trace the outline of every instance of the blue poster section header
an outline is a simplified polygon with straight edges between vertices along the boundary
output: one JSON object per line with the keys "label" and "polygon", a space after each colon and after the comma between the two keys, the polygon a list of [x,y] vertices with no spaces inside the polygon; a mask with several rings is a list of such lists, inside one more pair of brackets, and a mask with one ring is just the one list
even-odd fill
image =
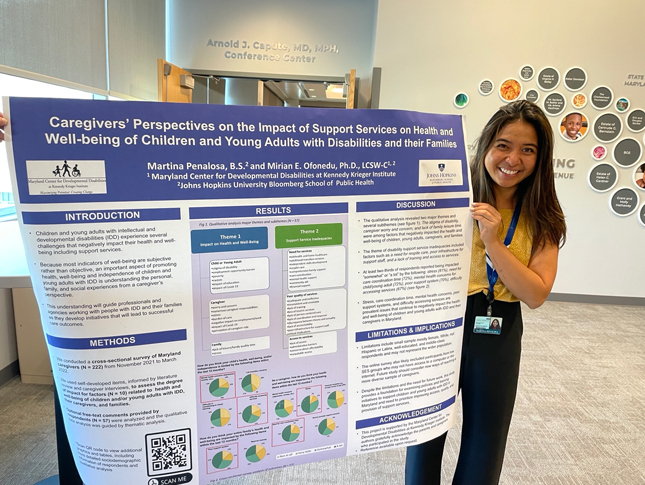
{"label": "blue poster section header", "polygon": [[378,212],[404,210],[435,209],[460,208],[469,206],[469,198],[448,198],[446,199],[408,200],[388,201],[362,202],[357,202],[356,212]]}
{"label": "blue poster section header", "polygon": [[86,338],[67,338],[57,337],[47,334],[47,342],[51,345],[58,348],[79,350],[96,349],[101,349],[136,346],[178,341],[187,340],[187,334],[185,329],[139,334],[120,335],[108,337]]}
{"label": "blue poster section header", "polygon": [[256,250],[264,249],[268,249],[268,231],[267,227],[257,227],[253,228],[232,228],[195,230],[191,231],[191,250],[193,254],[204,253]]}
{"label": "blue poster section header", "polygon": [[418,418],[439,412],[455,403],[456,395],[443,402],[432,406],[420,408],[415,410],[392,414],[368,419],[360,420],[356,422],[356,429],[361,429],[376,426],[394,423],[411,419]]}
{"label": "blue poster section header", "polygon": [[457,319],[434,323],[421,324],[398,327],[360,332],[356,332],[356,342],[361,342],[389,338],[404,337],[412,335],[449,330],[460,327],[464,321],[462,317]]}
{"label": "blue poster section header", "polygon": [[292,204],[270,205],[243,206],[209,207],[189,208],[190,219],[238,218],[243,217],[279,216],[325,214],[348,213],[348,203],[330,203],[328,204]]}
{"label": "blue poster section header", "polygon": [[[47,203],[304,197],[455,192],[468,192],[468,169],[461,116],[390,110],[286,109],[279,107],[225,106],[198,104],[137,102],[117,103],[109,101],[24,98],[10,98],[10,119],[20,203]],[[98,147],[102,158],[96,160]]]}
{"label": "blue poster section header", "polygon": [[22,211],[23,223],[35,225],[42,224],[59,224],[121,222],[136,221],[136,222],[145,221],[176,220],[180,219],[180,208],[164,208],[162,209],[129,209],[107,210],[75,211],[27,212]]}

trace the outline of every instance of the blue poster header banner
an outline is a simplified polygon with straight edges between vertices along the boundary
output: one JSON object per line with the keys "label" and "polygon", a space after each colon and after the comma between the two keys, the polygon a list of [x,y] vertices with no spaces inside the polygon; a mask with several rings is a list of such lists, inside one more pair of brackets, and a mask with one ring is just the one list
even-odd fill
{"label": "blue poster header banner", "polygon": [[24,98],[10,98],[9,111],[19,197],[21,203],[53,203],[308,197],[327,196],[468,192],[468,169],[461,116],[390,110],[340,110],[318,109],[296,110],[273,107],[227,106],[177,103],[165,104],[142,102],[115,103],[110,101]]}
{"label": "blue poster header banner", "polygon": [[447,199],[406,200],[392,201],[357,202],[356,212],[382,212],[387,211],[433,209],[461,208],[469,206],[469,198],[449,198]]}
{"label": "blue poster header banner", "polygon": [[382,425],[395,423],[411,419],[419,418],[425,416],[437,413],[447,408],[455,403],[456,395],[441,403],[432,406],[428,406],[414,410],[367,419],[356,421],[356,429],[360,429]]}
{"label": "blue poster header banner", "polygon": [[384,329],[359,332],[356,333],[356,342],[361,342],[389,338],[405,337],[420,334],[451,330],[460,327],[464,321],[462,317],[457,319],[434,323],[420,324]]}
{"label": "blue poster header banner", "polygon": [[165,208],[163,209],[128,209],[108,210],[41,212],[22,212],[23,224],[63,224],[86,223],[101,223],[153,221],[170,220],[180,220],[180,208]]}
{"label": "blue poster header banner", "polygon": [[107,337],[85,338],[66,338],[58,337],[47,334],[47,341],[51,346],[59,348],[79,350],[96,349],[103,349],[146,345],[186,340],[187,334],[185,329],[177,330],[147,333],[141,334],[132,334]]}
{"label": "blue poster header banner", "polygon": [[331,203],[327,204],[291,204],[269,205],[245,206],[207,207],[189,208],[190,219],[238,218],[243,217],[289,216],[304,215],[327,214],[348,213],[348,203]]}

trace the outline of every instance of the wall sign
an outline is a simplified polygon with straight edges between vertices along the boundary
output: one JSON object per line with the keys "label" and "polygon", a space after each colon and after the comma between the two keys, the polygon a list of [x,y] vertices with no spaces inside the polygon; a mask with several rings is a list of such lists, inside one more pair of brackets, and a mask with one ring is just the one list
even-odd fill
{"label": "wall sign", "polygon": [[598,141],[606,143],[612,142],[618,138],[622,131],[622,121],[618,116],[612,113],[606,113],[601,115],[594,121],[593,128],[593,134]]}
{"label": "wall sign", "polygon": [[531,89],[527,91],[525,95],[525,99],[531,102],[536,103],[537,103],[540,97],[540,94],[538,90],[534,89]]}
{"label": "wall sign", "polygon": [[547,67],[538,72],[537,83],[540,89],[544,91],[551,91],[555,89],[558,85],[560,81],[560,75],[558,70],[552,67]]}
{"label": "wall sign", "polygon": [[606,192],[612,189],[616,185],[618,178],[618,174],[616,169],[613,165],[606,163],[602,163],[596,165],[590,170],[588,180],[590,187],[597,192]]}
{"label": "wall sign", "polygon": [[615,162],[622,167],[627,168],[635,165],[640,159],[642,155],[642,148],[639,142],[632,138],[624,138],[615,145],[612,155]]}
{"label": "wall sign", "polygon": [[581,89],[586,85],[587,81],[587,74],[585,70],[579,67],[575,67],[568,70],[564,77],[564,81],[565,87],[571,91],[577,91]]}
{"label": "wall sign", "polygon": [[626,124],[629,130],[633,132],[639,132],[645,130],[645,112],[641,109],[635,109],[627,115]]}
{"label": "wall sign", "polygon": [[630,188],[621,188],[612,194],[610,201],[610,208],[616,215],[623,216],[628,216],[635,212],[639,203],[639,197],[635,190]]}
{"label": "wall sign", "polygon": [[494,89],[494,85],[492,81],[488,79],[486,79],[481,81],[478,87],[478,90],[480,94],[486,96],[490,95],[493,91]]}
{"label": "wall sign", "polygon": [[535,72],[534,68],[530,65],[525,65],[520,69],[519,76],[522,81],[529,81],[534,77],[535,73]]}
{"label": "wall sign", "polygon": [[566,106],[566,100],[561,93],[555,92],[556,93],[551,93],[546,96],[543,103],[546,114],[552,116],[557,116],[561,114],[564,110]]}
{"label": "wall sign", "polygon": [[591,103],[593,107],[599,110],[606,109],[612,103],[613,97],[613,91],[609,87],[601,86],[596,88],[592,91],[591,98]]}

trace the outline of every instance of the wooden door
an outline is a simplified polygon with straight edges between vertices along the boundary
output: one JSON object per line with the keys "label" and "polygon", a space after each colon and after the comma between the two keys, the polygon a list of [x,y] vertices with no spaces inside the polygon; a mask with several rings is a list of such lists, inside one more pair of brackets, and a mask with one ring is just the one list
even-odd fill
{"label": "wooden door", "polygon": [[158,59],[157,63],[158,79],[158,101],[192,103],[192,89],[180,86],[180,78],[182,74],[192,76],[191,73],[162,59]]}
{"label": "wooden door", "polygon": [[352,109],[356,108],[356,69],[351,69],[348,77],[346,74],[346,78],[349,77],[349,79],[347,82],[348,86],[346,102],[346,109]]}

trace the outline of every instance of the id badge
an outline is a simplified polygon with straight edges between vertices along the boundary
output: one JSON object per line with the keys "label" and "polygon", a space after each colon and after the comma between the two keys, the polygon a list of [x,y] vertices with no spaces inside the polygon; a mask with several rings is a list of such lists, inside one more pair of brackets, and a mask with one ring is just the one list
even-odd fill
{"label": "id badge", "polygon": [[476,333],[487,334],[500,335],[501,333],[502,323],[503,319],[498,317],[479,316],[475,318],[473,332]]}

